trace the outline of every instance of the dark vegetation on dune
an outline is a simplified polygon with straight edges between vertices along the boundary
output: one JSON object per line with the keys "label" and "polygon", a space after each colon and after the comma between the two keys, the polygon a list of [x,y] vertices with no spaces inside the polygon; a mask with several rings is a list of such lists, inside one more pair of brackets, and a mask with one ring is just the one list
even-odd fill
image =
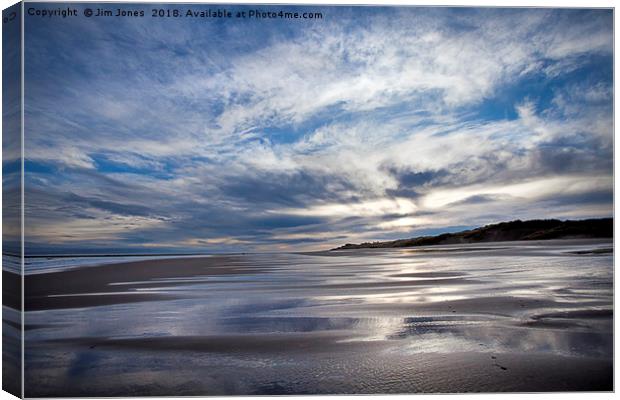
{"label": "dark vegetation on dune", "polygon": [[603,218],[601,219],[573,220],[560,221],[556,219],[523,221],[519,220],[488,225],[470,230],[433,236],[426,236],[382,242],[369,242],[358,244],[347,244],[332,250],[338,250],[368,248],[393,248],[438,245],[509,241],[532,240],[564,239],[573,238],[613,238],[613,218]]}

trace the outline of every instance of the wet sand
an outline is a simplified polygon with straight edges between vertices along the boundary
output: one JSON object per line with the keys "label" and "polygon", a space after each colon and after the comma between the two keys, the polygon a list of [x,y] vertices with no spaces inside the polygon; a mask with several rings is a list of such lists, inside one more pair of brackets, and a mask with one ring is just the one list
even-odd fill
{"label": "wet sand", "polygon": [[[27,311],[61,308],[77,308],[145,301],[162,300],[173,296],[131,292],[137,288],[145,285],[139,282],[148,281],[148,287],[169,286],[168,282],[158,283],[153,280],[171,278],[186,278],[261,272],[259,268],[247,268],[240,257],[228,256],[213,257],[151,260],[130,262],[74,269],[48,273],[27,275],[24,282],[25,292],[25,307]],[[20,277],[4,270],[5,276],[10,274],[9,281],[13,282]],[[125,282],[129,283],[126,285],[113,285]]]}
{"label": "wet sand", "polygon": [[[226,357],[222,348],[216,355],[202,345],[159,349],[148,346],[134,348],[134,344],[120,347],[86,348],[82,351],[89,355],[81,358],[101,367],[101,373],[89,369],[72,371],[71,379],[52,370],[43,371],[36,387],[29,392],[34,396],[96,396],[205,395],[349,394],[412,393],[527,392],[590,391],[611,391],[612,361],[592,358],[516,353],[470,352],[403,354],[378,343],[367,346],[352,343],[344,347],[350,352],[344,357],[341,351],[334,353],[333,346],[303,349],[312,352],[312,361],[300,363],[290,361],[297,354],[282,355],[283,347],[291,344],[285,341],[281,346],[273,346],[274,353],[265,353],[266,348],[258,345],[259,353],[246,353],[246,358],[234,353]],[[118,366],[119,359],[114,357],[114,351],[123,351],[129,360]],[[150,365],[148,369],[135,370],[139,364]],[[75,352],[75,347],[69,346],[58,348]],[[178,342],[185,343],[182,337]]]}
{"label": "wet sand", "polygon": [[[609,242],[588,240],[505,244],[481,248],[448,247],[446,251],[418,252],[396,249],[326,253],[217,256],[201,258],[154,260],[86,267],[26,276],[26,332],[27,396],[207,395],[230,394],[426,393],[541,391],[612,391],[613,306],[612,255],[596,249],[611,247]],[[15,329],[7,320],[3,327]]]}

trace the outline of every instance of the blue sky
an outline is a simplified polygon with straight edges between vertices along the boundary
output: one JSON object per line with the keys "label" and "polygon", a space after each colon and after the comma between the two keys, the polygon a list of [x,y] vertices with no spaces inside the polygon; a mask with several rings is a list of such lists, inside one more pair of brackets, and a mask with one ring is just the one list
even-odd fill
{"label": "blue sky", "polygon": [[[26,241],[31,252],[73,251],[278,251],[324,249],[350,242],[402,238],[514,219],[610,217],[613,213],[612,48],[612,11],[606,10],[294,7],[272,9],[323,12],[322,20],[168,19],[146,18],[26,18]],[[233,12],[253,7],[226,7]]]}

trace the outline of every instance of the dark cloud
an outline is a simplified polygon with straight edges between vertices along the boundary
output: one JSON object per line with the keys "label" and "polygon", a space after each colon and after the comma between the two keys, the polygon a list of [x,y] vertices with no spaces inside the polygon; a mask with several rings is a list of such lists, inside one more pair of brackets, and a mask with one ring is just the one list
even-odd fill
{"label": "dark cloud", "polygon": [[446,170],[430,171],[431,170],[416,172],[408,170],[401,170],[391,169],[390,171],[393,176],[398,180],[400,186],[410,188],[414,188],[420,186],[427,185],[435,181],[440,178],[444,177],[449,174]]}
{"label": "dark cloud", "polygon": [[435,171],[431,170],[415,171],[409,169],[397,168],[392,166],[388,166],[383,168],[387,173],[396,179],[397,183],[397,189],[386,189],[386,195],[393,197],[402,197],[412,199],[416,199],[424,193],[425,187],[431,186],[443,178],[449,177],[449,172],[446,170],[439,170]]}
{"label": "dark cloud", "polygon": [[343,178],[331,175],[322,175],[310,171],[300,170],[292,173],[279,173],[257,172],[248,171],[248,175],[240,176],[228,176],[223,182],[219,189],[224,197],[229,197],[250,205],[265,207],[272,205],[276,206],[301,207],[314,203],[318,200],[328,202],[352,200],[342,195],[355,187]]}
{"label": "dark cloud", "polygon": [[269,229],[288,228],[325,223],[328,221],[324,218],[289,215],[275,215],[264,217],[255,218],[247,220],[247,225],[259,228]]}
{"label": "dark cloud", "polygon": [[115,214],[129,216],[151,216],[155,215],[154,211],[150,208],[144,205],[116,203],[116,202],[80,196],[72,193],[66,196],[63,200],[72,207],[76,208],[83,207],[92,207]]}
{"label": "dark cloud", "polygon": [[558,194],[544,200],[545,204],[550,207],[567,206],[573,206],[577,209],[591,205],[608,205],[610,213],[612,211],[613,197],[613,189],[606,190],[590,191],[585,193],[571,194]]}
{"label": "dark cloud", "polygon": [[450,203],[445,207],[447,208],[455,206],[470,205],[488,203],[501,201],[505,201],[513,199],[511,196],[503,195],[474,195],[462,200],[455,202]]}
{"label": "dark cloud", "polygon": [[572,144],[557,142],[543,145],[532,151],[531,156],[533,166],[542,174],[550,173],[563,174],[571,172],[583,173],[585,171],[603,171],[607,173],[613,169],[613,161],[612,150],[603,148],[599,145],[591,143],[585,143],[580,146],[576,146]]}

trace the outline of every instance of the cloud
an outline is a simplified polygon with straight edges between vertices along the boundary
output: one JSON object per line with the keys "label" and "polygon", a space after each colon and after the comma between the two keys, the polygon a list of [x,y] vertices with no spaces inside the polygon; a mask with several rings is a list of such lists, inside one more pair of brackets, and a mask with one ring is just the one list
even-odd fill
{"label": "cloud", "polygon": [[320,248],[346,241],[390,239],[451,226],[470,226],[511,218],[611,216],[610,192],[613,160],[612,17],[610,10],[362,8],[328,8],[339,18],[295,24],[206,23],[193,21],[163,23],[126,20],[57,23],[50,19],[27,25],[26,103],[27,213],[35,228],[30,232],[32,246],[125,248],[200,249],[219,251]]}

